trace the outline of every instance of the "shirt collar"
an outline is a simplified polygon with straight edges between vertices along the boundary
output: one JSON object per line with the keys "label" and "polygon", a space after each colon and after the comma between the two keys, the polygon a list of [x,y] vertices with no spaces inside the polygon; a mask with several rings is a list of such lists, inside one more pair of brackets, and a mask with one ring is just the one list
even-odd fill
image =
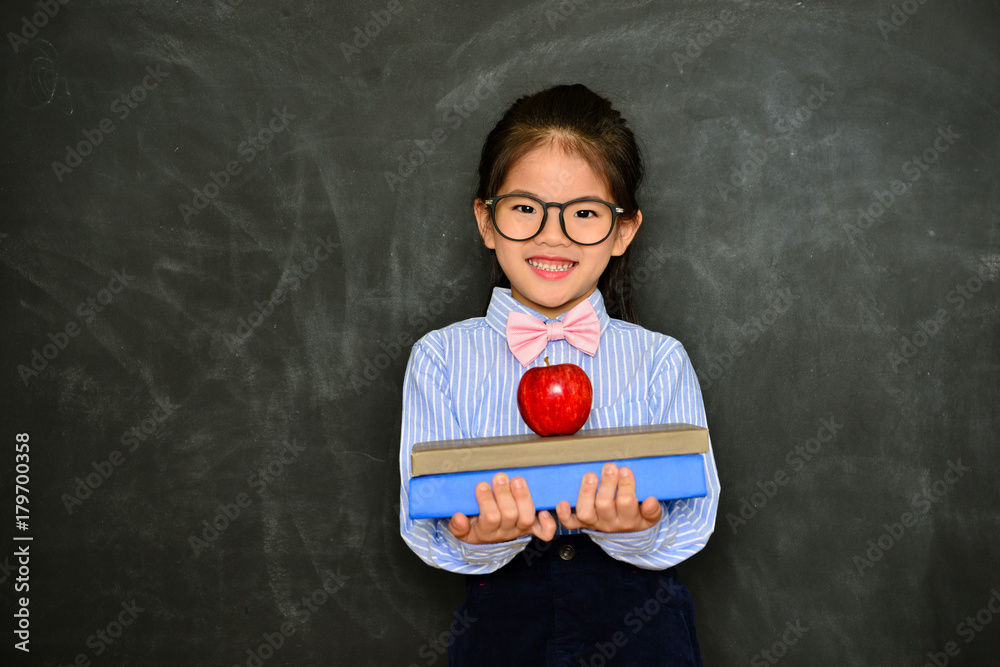
{"label": "shirt collar", "polygon": [[[494,287],[486,316],[486,322],[502,336],[506,336],[506,325],[509,311],[516,310],[526,313],[545,323],[560,321],[565,317],[565,313],[553,320],[522,304],[513,297],[509,288]],[[591,303],[599,319],[601,333],[603,334],[609,323],[610,319],[605,307],[603,297],[599,289],[595,289],[588,299]]]}

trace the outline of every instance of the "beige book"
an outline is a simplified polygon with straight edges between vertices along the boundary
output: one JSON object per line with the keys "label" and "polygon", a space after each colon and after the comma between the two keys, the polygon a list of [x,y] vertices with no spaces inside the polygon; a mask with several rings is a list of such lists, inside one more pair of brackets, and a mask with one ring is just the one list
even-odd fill
{"label": "beige book", "polygon": [[702,453],[709,452],[708,429],[687,424],[678,423],[582,430],[573,435],[543,437],[533,434],[426,442],[415,444],[411,453],[412,476],[484,470],[519,468],[525,467]]}

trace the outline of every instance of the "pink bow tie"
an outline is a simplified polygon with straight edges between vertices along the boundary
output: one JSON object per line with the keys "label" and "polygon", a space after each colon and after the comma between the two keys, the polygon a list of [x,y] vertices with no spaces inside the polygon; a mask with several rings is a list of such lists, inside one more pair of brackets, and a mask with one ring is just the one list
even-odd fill
{"label": "pink bow tie", "polygon": [[589,300],[585,300],[567,312],[562,322],[544,323],[532,316],[512,309],[508,314],[506,333],[509,348],[521,364],[526,367],[539,356],[546,346],[548,341],[565,339],[570,345],[591,356],[595,354],[598,348],[600,337],[600,324],[597,314]]}

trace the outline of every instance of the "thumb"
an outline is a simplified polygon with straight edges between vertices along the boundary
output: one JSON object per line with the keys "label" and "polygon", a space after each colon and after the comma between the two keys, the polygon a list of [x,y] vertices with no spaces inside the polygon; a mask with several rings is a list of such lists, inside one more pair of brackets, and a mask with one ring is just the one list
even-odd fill
{"label": "thumb", "polygon": [[556,522],[549,511],[541,511],[537,514],[532,533],[544,541],[552,541],[557,527]]}
{"label": "thumb", "polygon": [[457,538],[461,540],[465,538],[469,533],[471,529],[471,523],[468,517],[462,513],[457,513],[452,516],[448,526],[450,532]]}
{"label": "thumb", "polygon": [[650,496],[640,505],[640,512],[644,519],[653,523],[658,523],[661,517],[663,509],[661,504],[655,497]]}

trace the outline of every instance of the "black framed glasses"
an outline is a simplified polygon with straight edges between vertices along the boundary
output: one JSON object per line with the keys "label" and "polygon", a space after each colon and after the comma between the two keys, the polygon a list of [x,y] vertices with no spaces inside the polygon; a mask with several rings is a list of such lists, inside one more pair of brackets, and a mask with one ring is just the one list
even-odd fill
{"label": "black framed glasses", "polygon": [[540,234],[546,222],[549,207],[559,207],[559,218],[562,231],[570,240],[579,245],[587,246],[600,244],[610,236],[618,216],[625,212],[623,208],[602,200],[586,198],[572,200],[564,203],[546,202],[533,196],[518,194],[508,194],[484,200],[484,204],[489,208],[494,227],[501,236],[512,241],[526,241]]}

